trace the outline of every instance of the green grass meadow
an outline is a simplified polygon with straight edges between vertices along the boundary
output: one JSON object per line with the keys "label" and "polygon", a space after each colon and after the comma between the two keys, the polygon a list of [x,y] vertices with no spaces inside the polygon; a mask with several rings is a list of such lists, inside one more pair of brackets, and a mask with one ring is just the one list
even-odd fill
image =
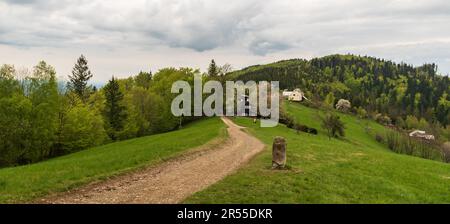
{"label": "green grass meadow", "polygon": [[[305,133],[299,133],[282,125],[272,128],[263,128],[246,118],[238,118],[234,120],[237,124],[248,127],[247,131],[263,141],[268,147],[237,173],[188,198],[184,203],[450,203],[450,164],[394,153],[390,151],[383,145],[375,141],[373,135],[366,131],[367,124],[372,132],[382,132],[384,127],[374,122],[366,120],[360,120],[350,115],[340,114],[341,118],[347,127],[345,139],[328,139],[316,115],[323,112],[293,103],[287,103],[284,108],[301,123],[318,129],[320,134],[316,136]],[[271,144],[275,136],[284,136],[287,140],[287,168],[283,170],[271,170]]]}
{"label": "green grass meadow", "polygon": [[[260,139],[267,145],[266,149],[238,171],[206,189],[188,198],[184,203],[450,203],[450,164],[394,153],[387,149],[385,145],[375,141],[373,133],[383,133],[384,127],[372,121],[358,119],[348,114],[339,114],[346,126],[346,137],[342,139],[329,139],[317,116],[323,112],[294,103],[285,103],[285,110],[301,123],[318,129],[319,135],[299,133],[282,125],[272,128],[262,128],[247,118],[235,118],[234,121],[239,125],[247,127],[246,131]],[[102,180],[109,177],[148,166],[154,165],[211,141],[226,138],[225,124],[217,118],[210,118],[194,122],[177,131],[118,142],[96,147],[31,165],[0,169],[0,203],[28,202],[51,193],[64,191],[87,183]],[[271,146],[274,136],[284,136],[287,140],[287,168],[283,170],[271,170]]]}
{"label": "green grass meadow", "polygon": [[226,137],[226,132],[225,125],[219,118],[211,118],[194,122],[177,131],[133,139],[109,144],[85,150],[75,153],[34,164],[24,166],[0,169],[0,203],[25,202],[44,195],[54,192],[64,191],[86,183],[99,180],[129,171],[155,164],[172,157],[179,155],[187,150],[204,144],[213,140]]}

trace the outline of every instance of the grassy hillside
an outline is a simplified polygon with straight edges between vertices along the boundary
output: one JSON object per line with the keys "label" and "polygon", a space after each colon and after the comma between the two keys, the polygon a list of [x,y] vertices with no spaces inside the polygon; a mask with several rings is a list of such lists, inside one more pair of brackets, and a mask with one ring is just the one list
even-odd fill
{"label": "grassy hillside", "polygon": [[[275,128],[260,128],[258,124],[254,124],[250,119],[242,118],[234,119],[237,124],[248,127],[248,131],[270,146],[262,153],[255,158],[244,168],[233,175],[187,199],[186,203],[450,203],[450,164],[393,153],[377,142],[364,130],[368,124],[371,129],[381,131],[384,127],[370,121],[359,121],[350,115],[340,115],[347,127],[346,132],[347,136],[344,140],[333,139],[329,140],[316,117],[319,111],[296,104],[288,104],[286,110],[302,123],[319,129],[319,135],[315,136],[304,133],[297,134],[294,130],[288,129],[283,124]],[[271,144],[274,136],[282,136],[286,138],[288,146],[287,153],[288,170],[278,171],[271,170]]]}
{"label": "grassy hillside", "polygon": [[[413,114],[416,118],[430,123],[438,121],[443,128],[450,124],[450,77],[437,73],[437,66],[433,64],[425,64],[421,66],[414,66],[373,57],[352,55],[331,55],[309,60],[295,59],[285,60],[263,65],[255,65],[226,74],[229,80],[258,81],[279,81],[280,89],[291,89],[299,88],[303,90],[308,98],[317,101],[323,101],[328,96],[334,100],[333,105],[340,99],[348,99],[354,109],[361,107],[370,113],[387,115],[397,126],[409,129],[417,129],[419,125],[411,124],[405,124],[405,119]],[[436,126],[421,125],[420,129],[436,129]]]}
{"label": "grassy hillside", "polygon": [[82,184],[104,178],[148,165],[152,165],[179,154],[188,149],[202,145],[215,138],[224,138],[226,134],[225,125],[217,118],[212,118],[199,121],[192,123],[180,130],[172,132],[150,136],[104,145],[35,164],[17,167],[0,169],[0,203],[10,202],[25,201],[41,196],[51,192],[63,191]]}

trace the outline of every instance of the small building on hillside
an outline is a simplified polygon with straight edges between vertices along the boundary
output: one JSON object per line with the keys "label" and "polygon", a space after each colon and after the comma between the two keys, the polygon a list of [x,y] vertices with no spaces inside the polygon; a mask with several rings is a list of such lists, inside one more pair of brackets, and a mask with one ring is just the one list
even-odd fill
{"label": "small building on hillside", "polygon": [[420,130],[415,130],[410,133],[409,134],[410,137],[420,138],[428,140],[433,140],[435,139],[434,135],[428,134],[424,131]]}
{"label": "small building on hillside", "polygon": [[285,98],[288,98],[293,92],[294,91],[289,91],[286,89],[282,92],[282,96]]}
{"label": "small building on hillside", "polygon": [[285,90],[282,92],[282,96],[290,101],[300,102],[304,100],[304,99],[308,100],[305,96],[303,92],[299,89],[298,88],[292,91]]}

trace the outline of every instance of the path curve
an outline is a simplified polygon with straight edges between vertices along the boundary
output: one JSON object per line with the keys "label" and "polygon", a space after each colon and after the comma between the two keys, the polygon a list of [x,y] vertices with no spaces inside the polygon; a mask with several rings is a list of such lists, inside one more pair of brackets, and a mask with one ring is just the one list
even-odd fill
{"label": "path curve", "polygon": [[249,161],[251,158],[264,149],[265,145],[257,139],[241,130],[243,128],[233,123],[229,118],[222,118],[222,120],[228,127],[227,129],[229,137],[224,143],[216,146],[211,149],[204,150],[191,156],[182,157],[165,162],[159,165],[132,173],[123,175],[98,183],[89,185],[67,192],[61,194],[41,199],[37,203],[154,203],[178,203],[194,193],[202,190],[235,171],[241,166]]}

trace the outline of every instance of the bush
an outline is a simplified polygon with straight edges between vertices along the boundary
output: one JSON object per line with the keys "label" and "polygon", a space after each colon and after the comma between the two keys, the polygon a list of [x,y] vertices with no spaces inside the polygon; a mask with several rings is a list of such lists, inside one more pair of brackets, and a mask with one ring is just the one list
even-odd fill
{"label": "bush", "polygon": [[292,118],[288,117],[286,120],[286,126],[289,128],[294,128],[295,124],[294,120]]}
{"label": "bush", "polygon": [[302,132],[308,133],[316,135],[318,134],[317,130],[313,128],[309,128],[308,126],[295,122],[295,121],[292,117],[285,113],[281,113],[279,121],[279,123],[285,124],[286,126],[287,127],[293,129],[297,131],[297,133]]}
{"label": "bush", "polygon": [[445,129],[442,129],[442,134],[444,138],[448,141],[450,141],[450,125],[447,125]]}
{"label": "bush", "polygon": [[386,115],[378,114],[376,114],[374,118],[375,121],[383,125],[388,125],[392,123],[392,122],[391,118]]}
{"label": "bush", "polygon": [[419,127],[419,122],[417,118],[416,117],[412,115],[408,115],[406,118],[405,122],[406,128],[411,129],[415,129]]}
{"label": "bush", "polygon": [[384,137],[378,133],[375,135],[375,140],[378,142],[383,143],[384,141]]}
{"label": "bush", "polygon": [[334,114],[330,113],[326,115],[324,116],[326,117],[320,117],[320,118],[322,121],[322,127],[326,129],[328,137],[344,137],[345,135],[345,130],[344,132],[345,127],[343,122],[341,121],[339,116],[338,116]]}
{"label": "bush", "polygon": [[367,118],[367,112],[364,108],[360,107],[358,107],[358,109],[356,111],[357,114],[360,119],[364,119]]}
{"label": "bush", "polygon": [[58,142],[52,156],[58,156],[101,144],[108,138],[103,127],[103,121],[100,116],[88,107],[82,104],[80,104],[67,111],[63,124],[61,124],[60,133],[58,137]]}
{"label": "bush", "polygon": [[308,127],[304,125],[296,123],[294,125],[294,129],[298,131],[304,132],[308,132]]}
{"label": "bush", "polygon": [[432,143],[424,140],[416,139],[400,133],[396,131],[388,131],[386,134],[386,141],[388,148],[392,151],[397,153],[415,156],[427,159],[442,161],[444,160],[441,151],[441,149]]}
{"label": "bush", "polygon": [[308,128],[308,133],[315,135],[319,134],[318,133],[317,129],[313,128]]}
{"label": "bush", "polygon": [[450,142],[447,142],[442,145],[442,151],[444,162],[449,163],[450,163]]}

